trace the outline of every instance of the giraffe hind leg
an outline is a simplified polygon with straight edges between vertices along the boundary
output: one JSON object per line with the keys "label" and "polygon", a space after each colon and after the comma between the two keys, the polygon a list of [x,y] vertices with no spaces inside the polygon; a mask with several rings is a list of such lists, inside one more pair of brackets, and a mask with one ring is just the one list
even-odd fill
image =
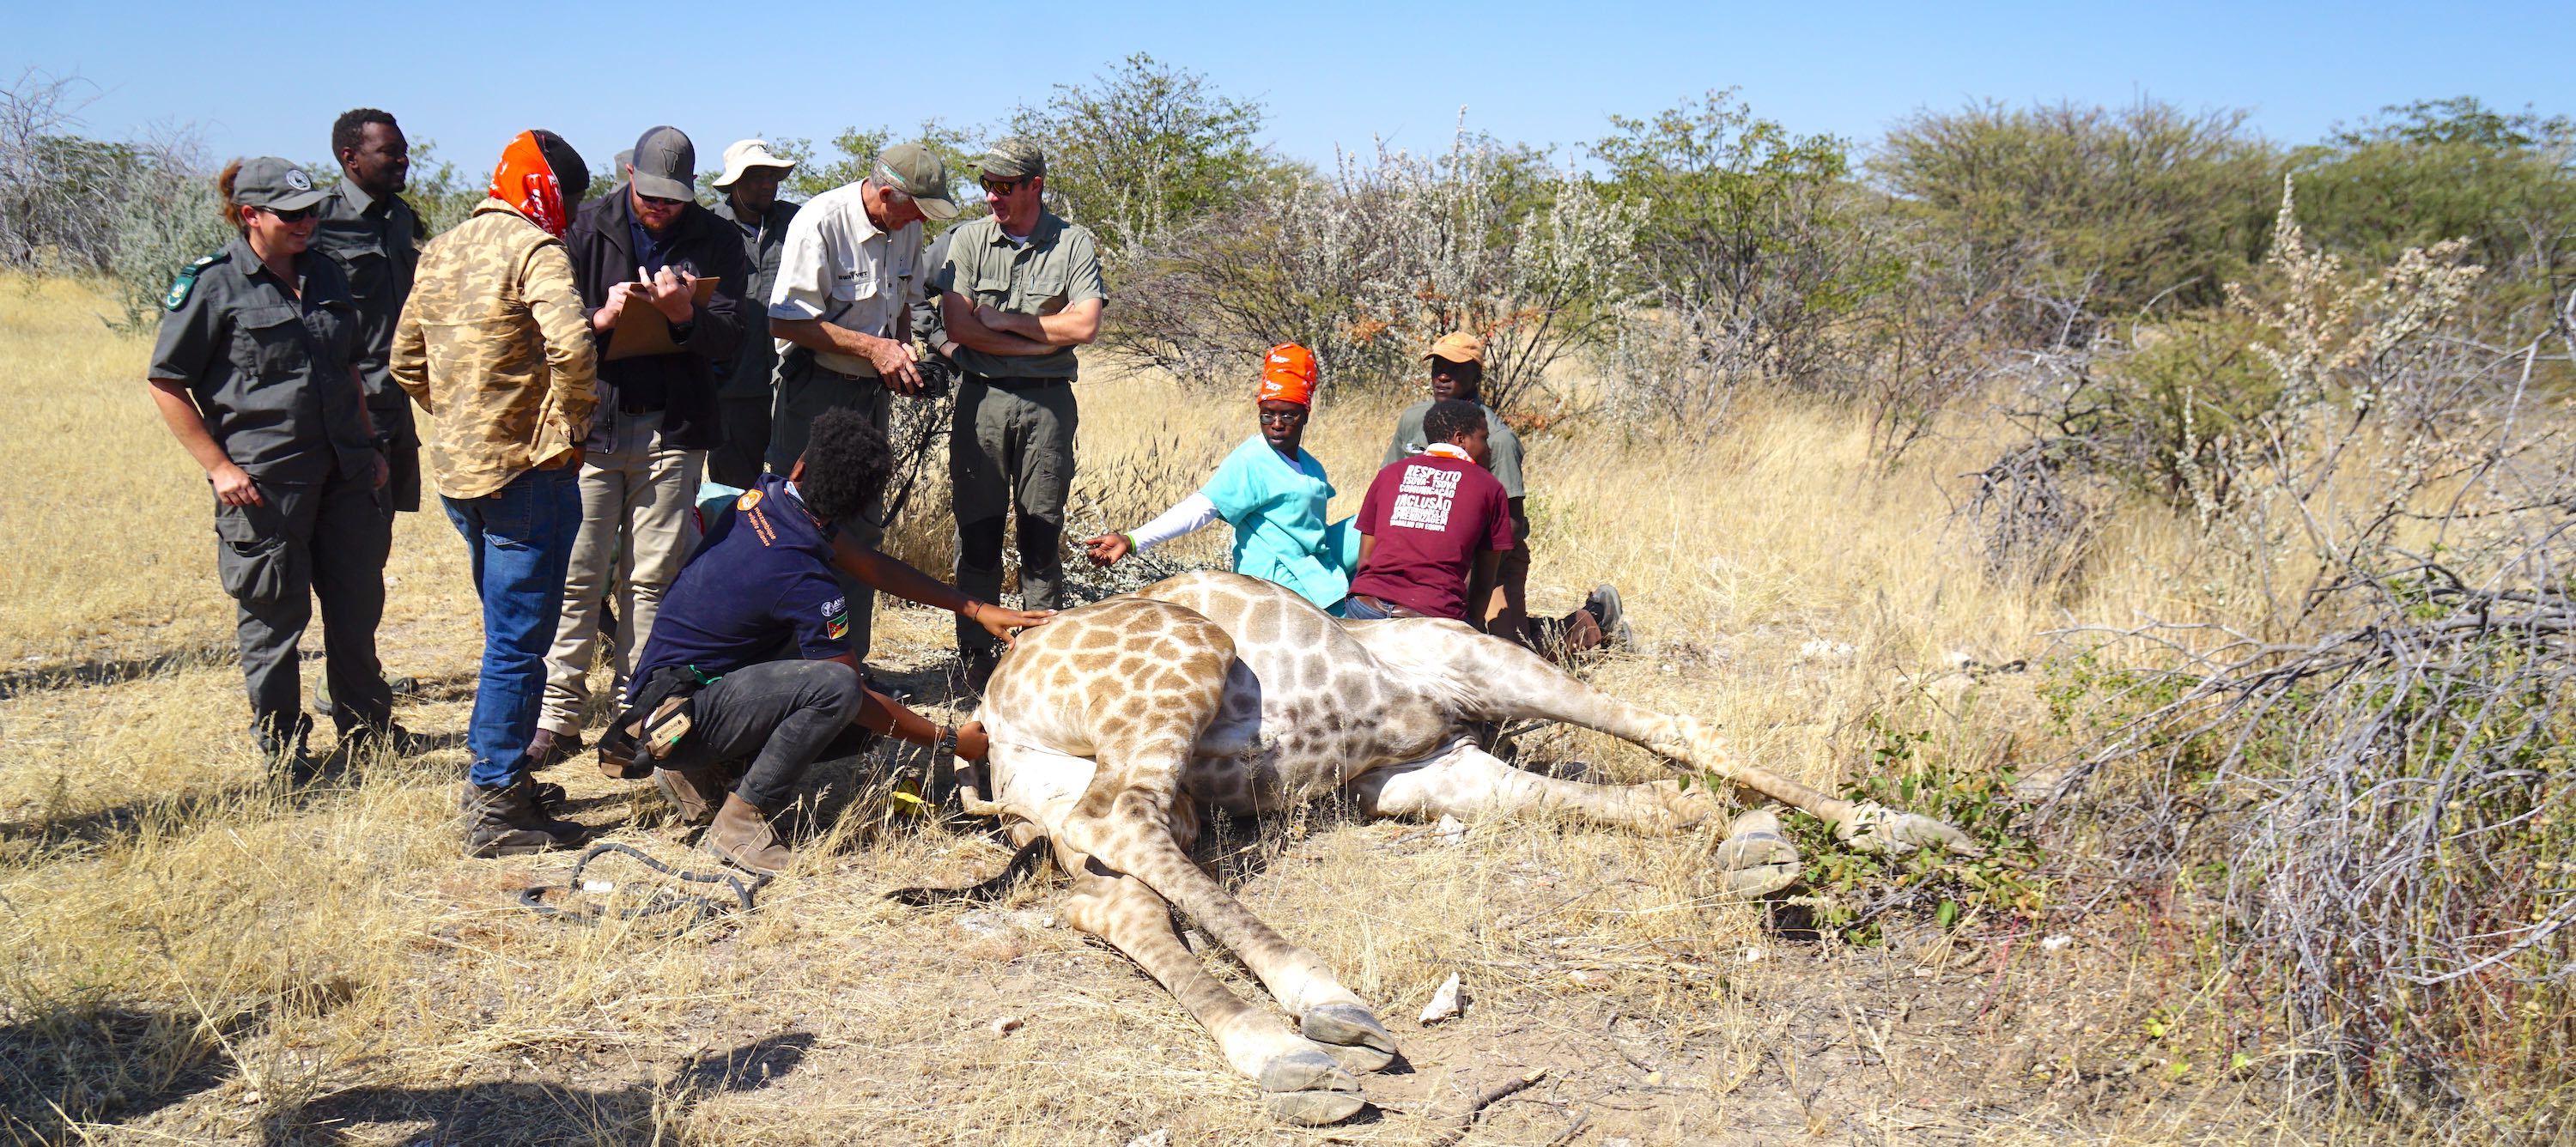
{"label": "giraffe hind leg", "polygon": [[1209,1032],[1232,1067],[1261,1085],[1265,1107],[1284,1120],[1309,1125],[1334,1123],[1354,1115],[1367,1102],[1356,1079],[1324,1047],[1285,1030],[1273,1012],[1251,1006],[1215,979],[1173,932],[1169,904],[1140,881],[1089,860],[1082,865],[1064,909],[1068,922],[1107,941],[1163,985]]}

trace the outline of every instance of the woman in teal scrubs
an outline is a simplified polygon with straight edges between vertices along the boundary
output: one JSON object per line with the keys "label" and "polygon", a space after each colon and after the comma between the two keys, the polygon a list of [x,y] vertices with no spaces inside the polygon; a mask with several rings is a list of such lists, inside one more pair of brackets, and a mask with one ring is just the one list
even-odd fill
{"label": "woman in teal scrubs", "polygon": [[1329,610],[1346,596],[1358,546],[1348,521],[1327,525],[1325,516],[1334,491],[1320,463],[1300,447],[1310,414],[1317,369],[1311,351],[1294,343],[1274,347],[1265,358],[1257,404],[1260,432],[1235,448],[1204,487],[1150,522],[1126,532],[1100,535],[1085,541],[1088,557],[1105,567],[1135,552],[1184,536],[1221,519],[1234,528],[1234,571],[1272,581]]}

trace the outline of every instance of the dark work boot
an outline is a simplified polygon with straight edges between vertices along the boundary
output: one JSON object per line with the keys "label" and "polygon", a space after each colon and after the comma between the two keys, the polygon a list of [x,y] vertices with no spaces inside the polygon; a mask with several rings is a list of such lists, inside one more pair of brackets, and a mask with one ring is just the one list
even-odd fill
{"label": "dark work boot", "polygon": [[460,804],[466,831],[467,854],[478,857],[520,855],[580,844],[587,830],[578,823],[553,819],[540,809],[534,785],[525,775],[506,787],[488,788],[466,783]]}
{"label": "dark work boot", "polygon": [[793,853],[778,841],[764,813],[737,794],[728,794],[721,810],[708,830],[702,843],[705,851],[751,871],[771,875],[783,872],[793,861]]}

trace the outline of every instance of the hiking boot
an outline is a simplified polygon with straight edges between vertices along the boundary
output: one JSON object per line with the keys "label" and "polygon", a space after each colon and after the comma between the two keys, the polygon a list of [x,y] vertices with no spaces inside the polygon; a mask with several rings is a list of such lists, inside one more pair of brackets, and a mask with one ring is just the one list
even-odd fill
{"label": "hiking boot", "polygon": [[396,759],[417,755],[436,748],[431,739],[412,732],[397,723],[389,723],[381,728],[368,725],[354,725],[342,731],[342,746],[350,757],[365,752],[380,751]]}
{"label": "hiking boot", "polygon": [[711,767],[679,769],[656,768],[652,774],[656,785],[677,810],[681,822],[690,825],[706,824],[717,807],[717,801],[724,794],[718,769]]}
{"label": "hiking boot", "polygon": [[701,846],[705,851],[745,869],[767,875],[782,873],[793,861],[793,853],[778,841],[764,813],[738,795],[728,794],[722,808],[707,831]]}
{"label": "hiking boot", "polygon": [[490,857],[519,855],[579,845],[588,830],[578,823],[554,819],[541,810],[535,786],[525,775],[511,784],[493,789],[466,783],[460,804],[466,831],[466,846],[469,856]]}
{"label": "hiking boot", "polygon": [[541,728],[534,734],[525,751],[531,770],[544,770],[584,752],[585,745],[579,733],[559,734],[552,730]]}
{"label": "hiking boot", "polygon": [[1606,583],[1596,587],[1585,603],[1584,610],[1596,620],[1602,632],[1604,647],[1634,649],[1634,634],[1626,621],[1619,593],[1615,587]]}
{"label": "hiking boot", "polygon": [[[421,695],[420,683],[414,676],[384,676],[390,695],[395,698],[415,698]],[[312,703],[312,713],[326,718],[337,714],[327,683],[317,686]]]}
{"label": "hiking boot", "polygon": [[299,714],[287,722],[282,730],[278,722],[266,720],[258,722],[252,729],[263,762],[271,773],[283,773],[299,784],[315,771],[307,746],[307,737],[311,728],[311,721]]}

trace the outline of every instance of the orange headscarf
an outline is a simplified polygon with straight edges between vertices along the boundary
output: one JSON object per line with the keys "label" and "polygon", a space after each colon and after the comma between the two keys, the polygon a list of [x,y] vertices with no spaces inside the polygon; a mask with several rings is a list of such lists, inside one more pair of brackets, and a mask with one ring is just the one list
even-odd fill
{"label": "orange headscarf", "polygon": [[1256,402],[1282,401],[1309,407],[1318,374],[1314,356],[1307,348],[1295,343],[1284,343],[1272,348],[1265,358]]}
{"label": "orange headscarf", "polygon": [[570,221],[562,193],[562,184],[546,158],[534,131],[525,131],[511,139],[496,167],[488,194],[499,199],[558,239],[566,232]]}

